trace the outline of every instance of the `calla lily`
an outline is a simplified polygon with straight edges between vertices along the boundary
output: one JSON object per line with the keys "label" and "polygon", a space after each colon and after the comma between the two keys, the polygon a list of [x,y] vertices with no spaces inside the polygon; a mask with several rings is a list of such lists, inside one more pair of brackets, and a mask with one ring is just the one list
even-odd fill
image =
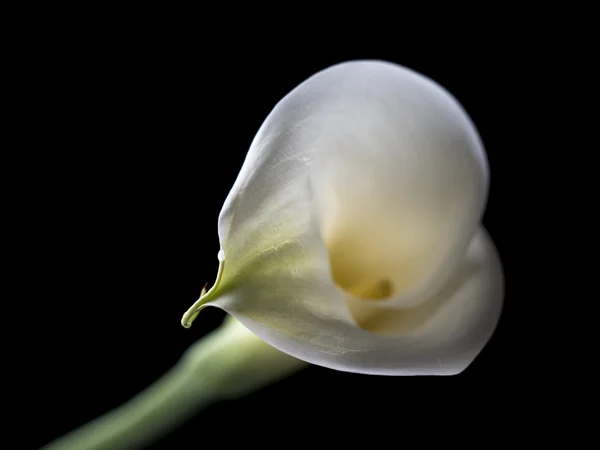
{"label": "calla lily", "polygon": [[243,166],[221,212],[218,227],[221,245],[216,283],[183,316],[182,323],[187,328],[205,306],[216,306],[231,314],[222,326],[193,345],[166,375],[127,403],[44,447],[48,450],[110,450],[139,448],[166,433],[199,410],[220,399],[238,397],[296,371],[311,363],[343,371],[389,375],[450,375],[462,372],[485,346],[498,322],[503,300],[503,275],[496,249],[480,222],[486,204],[489,176],[484,148],[473,124],[458,102],[438,84],[407,68],[381,61],[354,61],[333,66],[306,80],[278,103],[256,135]]}
{"label": "calla lily", "polygon": [[333,66],[308,78],[280,101],[266,119],[252,143],[244,164],[219,216],[218,229],[221,246],[216,284],[185,313],[181,323],[188,328],[203,307],[216,306],[231,314],[257,336],[283,352],[307,362],[339,370],[381,375],[451,375],[464,371],[486,344],[498,323],[503,299],[503,274],[495,246],[480,223],[487,199],[489,176],[485,150],[476,129],[461,105],[444,88],[422,75],[399,65],[380,61],[353,61]]}

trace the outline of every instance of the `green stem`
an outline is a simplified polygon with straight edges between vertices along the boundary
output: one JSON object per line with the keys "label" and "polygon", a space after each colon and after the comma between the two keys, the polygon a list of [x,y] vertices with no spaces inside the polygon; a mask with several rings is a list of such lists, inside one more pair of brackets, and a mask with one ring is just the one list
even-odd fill
{"label": "green stem", "polygon": [[131,450],[138,449],[165,435],[187,419],[211,403],[224,398],[234,398],[248,393],[304,367],[306,363],[280,352],[257,338],[234,319],[229,316],[221,327],[192,346],[172,369],[150,387],[120,407],[45,446],[42,450]]}

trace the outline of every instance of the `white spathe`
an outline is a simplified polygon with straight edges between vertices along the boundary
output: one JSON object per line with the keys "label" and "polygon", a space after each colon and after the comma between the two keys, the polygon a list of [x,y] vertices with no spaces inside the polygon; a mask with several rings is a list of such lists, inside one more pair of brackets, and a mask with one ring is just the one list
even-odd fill
{"label": "white spathe", "polygon": [[183,323],[187,327],[204,306],[217,306],[230,313],[263,340],[298,359],[335,369],[360,373],[394,375],[450,375],[463,371],[484,347],[497,325],[503,301],[503,275],[496,249],[480,222],[486,204],[489,177],[484,149],[474,125],[457,101],[437,83],[411,70],[383,61],[355,61],[335,65],[308,78],[279,102],[259,129],[238,177],[220,213],[218,228],[221,245],[219,274],[215,286],[184,315]]}

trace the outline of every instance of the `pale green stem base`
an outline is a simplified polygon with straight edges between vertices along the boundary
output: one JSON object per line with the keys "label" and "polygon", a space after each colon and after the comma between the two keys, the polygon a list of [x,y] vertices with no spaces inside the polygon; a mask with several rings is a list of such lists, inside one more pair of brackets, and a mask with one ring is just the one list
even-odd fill
{"label": "pale green stem base", "polygon": [[47,445],[41,450],[130,450],[139,449],[163,436],[211,403],[226,398],[234,398],[258,389],[306,366],[307,364],[275,349],[257,338],[232,317],[228,317],[220,328],[190,347],[176,366],[146,390],[118,408]]}

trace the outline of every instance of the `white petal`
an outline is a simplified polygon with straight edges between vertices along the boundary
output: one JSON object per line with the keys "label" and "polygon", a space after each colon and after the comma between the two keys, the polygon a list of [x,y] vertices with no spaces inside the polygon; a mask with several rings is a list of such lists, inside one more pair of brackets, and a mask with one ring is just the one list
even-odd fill
{"label": "white petal", "polygon": [[[302,235],[309,215],[318,215],[318,226],[329,250],[333,276],[341,287],[352,292],[355,286],[376,283],[382,280],[392,286],[388,301],[405,306],[417,305],[446,280],[455,260],[467,245],[481,217],[486,201],[488,177],[484,151],[474,126],[459,104],[441,86],[413,71],[386,62],[361,61],[337,65],[313,76],[296,88],[276,106],[257,134],[238,178],[222,210],[219,222],[219,234],[223,248],[248,255],[252,246],[256,251]],[[318,210],[308,212],[307,203]]]}
{"label": "white petal", "polygon": [[[370,332],[355,326],[335,306],[341,304],[338,297],[343,296],[323,275],[319,268],[305,263],[292,272],[284,264],[281,270],[264,260],[253,276],[238,283],[231,283],[231,288],[207,304],[220,307],[233,315],[257,336],[278,349],[305,361],[338,370],[379,375],[453,375],[465,369],[483,348],[493,333],[501,312],[503,293],[503,277],[500,263],[493,243],[485,231],[481,228],[470,245],[463,260],[453,273],[448,284],[434,297],[419,307],[406,310],[386,311],[382,314],[370,317]],[[224,278],[227,278],[226,261]]]}
{"label": "white petal", "polygon": [[480,233],[474,236],[486,202],[488,177],[485,153],[473,124],[457,102],[440,86],[413,71],[385,62],[363,61],[340,64],[319,73],[297,87],[276,106],[256,135],[241,171],[219,217],[219,234],[222,248],[219,281],[183,318],[186,325],[204,305],[224,308],[269,344],[306,361],[341,370],[382,374],[454,374],[464,369],[482,348],[496,325],[502,302],[502,275],[492,242]]}

